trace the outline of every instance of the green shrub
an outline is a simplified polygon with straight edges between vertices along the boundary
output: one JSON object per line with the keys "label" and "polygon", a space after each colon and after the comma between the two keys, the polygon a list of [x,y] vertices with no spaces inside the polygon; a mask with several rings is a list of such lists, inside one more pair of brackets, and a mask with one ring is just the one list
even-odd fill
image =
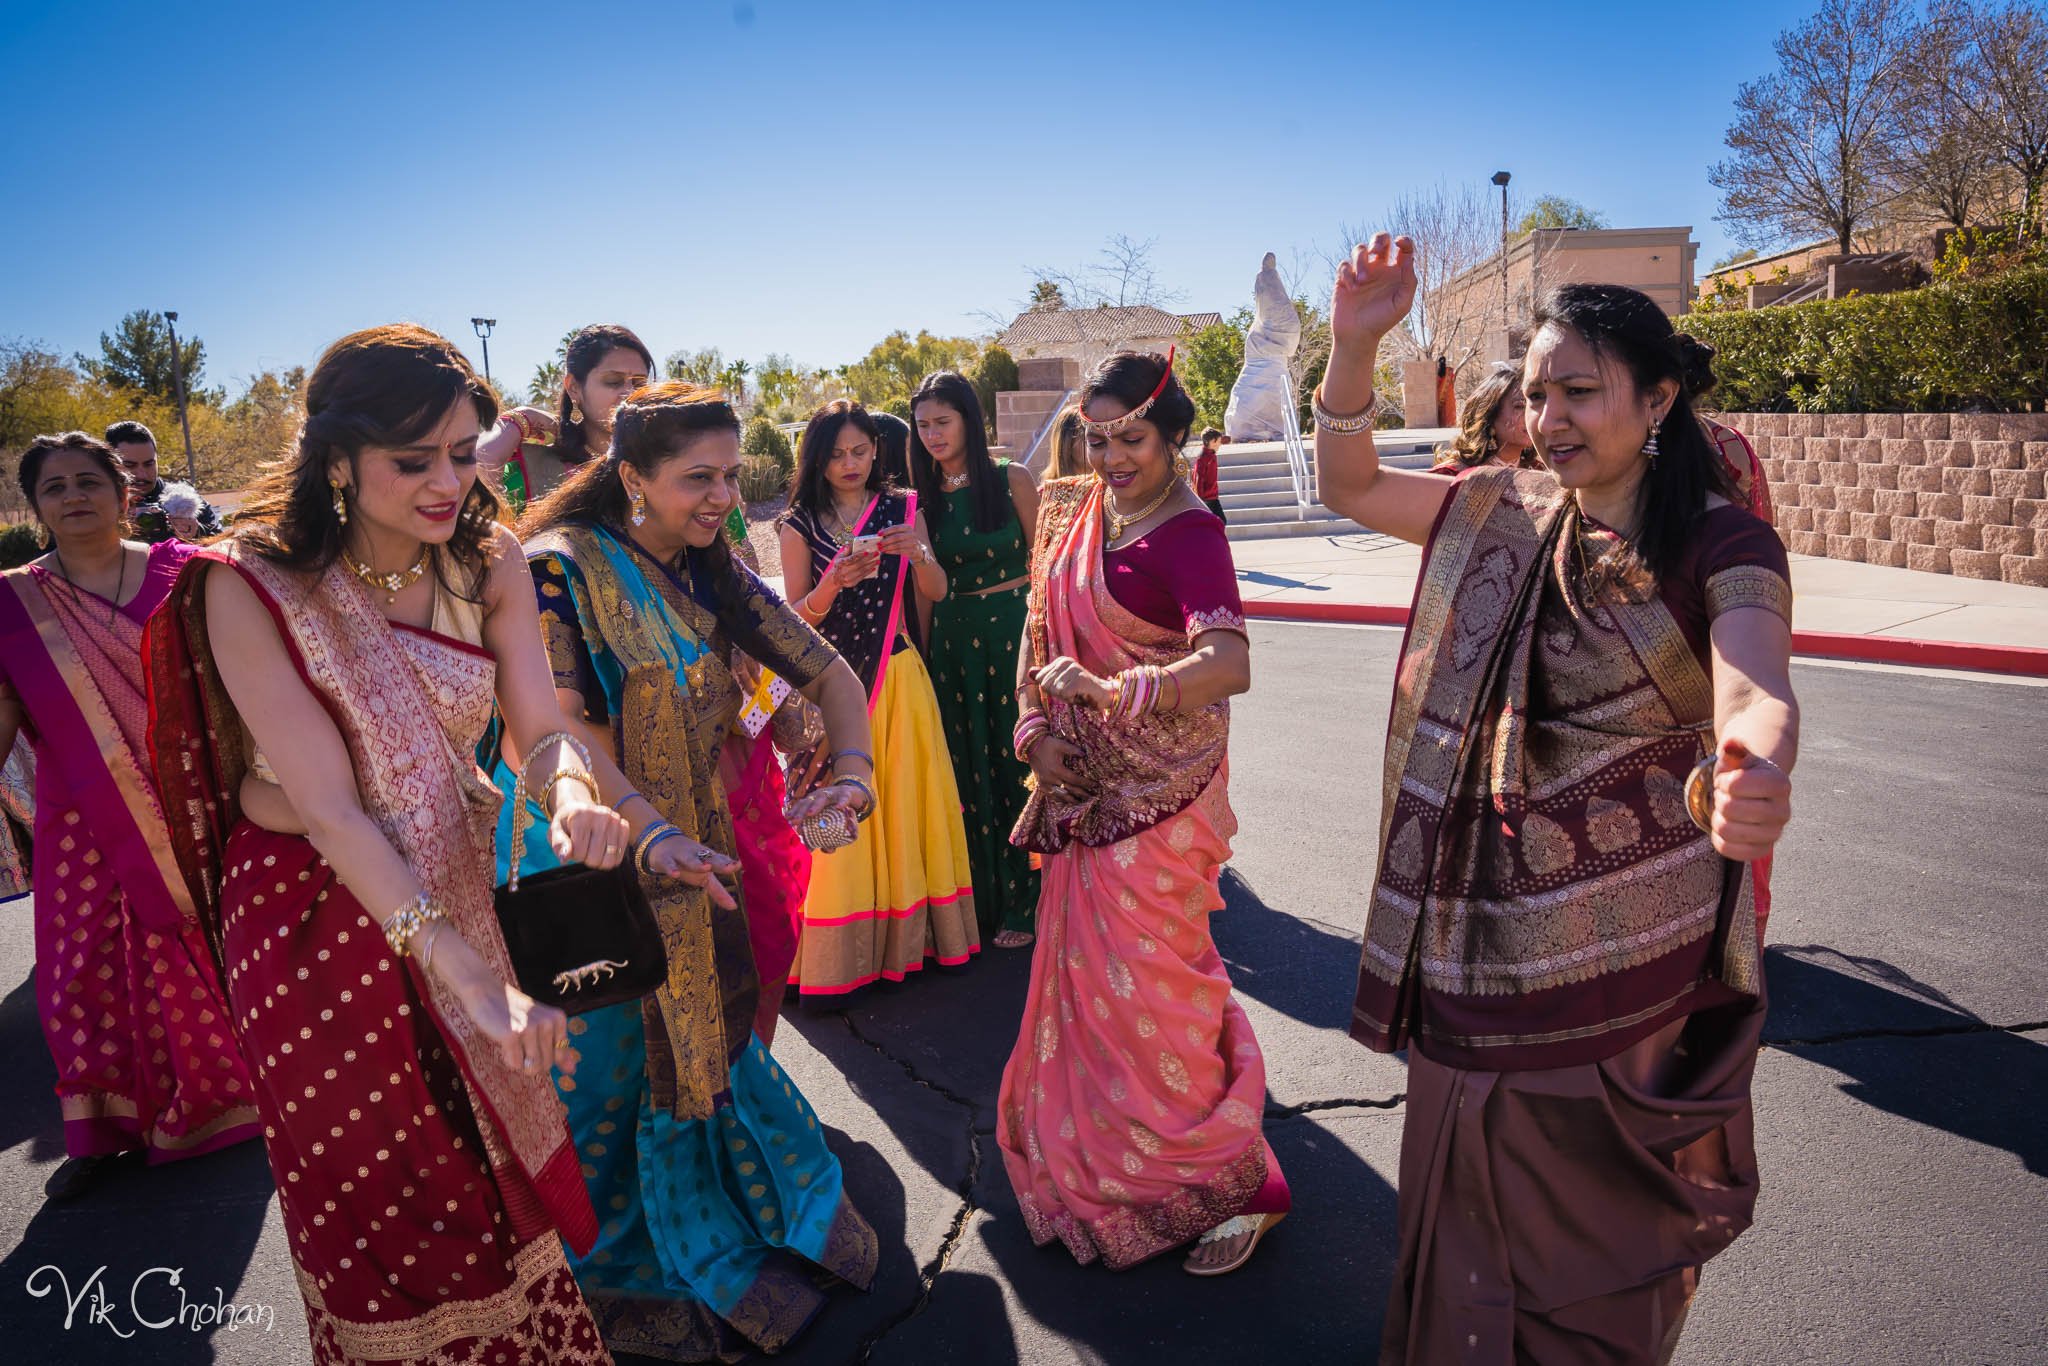
{"label": "green shrub", "polygon": [[26,563],[43,553],[40,526],[31,523],[0,526],[0,569],[11,569]]}
{"label": "green shrub", "polygon": [[788,490],[790,471],[770,454],[750,454],[743,457],[740,468],[739,485],[742,498],[750,504],[768,501],[784,496]]}
{"label": "green shrub", "polygon": [[2048,405],[2048,267],[2030,266],[1986,278],[1947,282],[1912,291],[1732,312],[1688,313],[1677,326],[1717,348],[1715,405],[1733,412],[2039,411]]}
{"label": "green shrub", "polygon": [[741,445],[742,455],[748,457],[762,457],[773,461],[780,471],[784,483],[794,467],[794,453],[788,440],[767,416],[757,414],[748,420],[744,429]]}

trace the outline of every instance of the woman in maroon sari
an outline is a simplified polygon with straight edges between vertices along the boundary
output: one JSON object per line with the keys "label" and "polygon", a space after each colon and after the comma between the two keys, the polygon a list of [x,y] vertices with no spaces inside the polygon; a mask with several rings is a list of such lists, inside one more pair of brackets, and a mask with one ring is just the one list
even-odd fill
{"label": "woman in maroon sari", "polygon": [[69,1157],[45,1186],[53,1200],[79,1195],[113,1154],[140,1150],[153,1164],[194,1155],[255,1136],[257,1117],[249,1076],[230,1034],[221,986],[195,912],[175,865],[150,762],[140,649],[144,623],[193,549],[174,540],[152,547],[122,539],[127,481],[111,448],[83,432],[36,438],[21,460],[19,481],[51,544],[46,555],[0,577],[0,756],[25,732],[37,753],[33,858],[37,999],[53,1059]]}
{"label": "woman in maroon sari", "polygon": [[[548,1071],[575,1072],[563,1015],[518,991],[492,908],[498,793],[473,758],[495,705],[528,790],[549,812],[554,850],[567,861],[616,867],[629,847],[628,823],[597,802],[597,781],[624,784],[606,755],[585,758],[557,708],[525,560],[476,471],[475,444],[496,403],[456,348],[428,330],[402,324],[353,334],[330,347],[308,380],[305,425],[295,453],[260,486],[231,539],[197,556],[152,624],[147,657],[159,763],[192,896],[216,935],[237,1032],[257,1073],[267,1145],[318,1363],[366,1360],[597,1362],[607,1355],[565,1261],[561,1240],[587,1252],[597,1227]],[[660,871],[708,879],[650,853]]]}
{"label": "woman in maroon sari", "polygon": [[1333,353],[1315,404],[1319,488],[1333,510],[1427,547],[1395,688],[1380,818],[1380,862],[1367,922],[1351,1032],[1374,1049],[1410,1051],[1400,1176],[1400,1249],[1382,1362],[1663,1361],[1673,1351],[1702,1265],[1749,1226],[1757,1189],[1749,1086],[1764,1014],[1748,864],[1770,852],[1788,822],[1799,713],[1789,684],[1790,594],[1784,549],[1767,526],[1738,504],[1684,392],[1682,360],[1669,321],[1649,298],[1621,286],[1565,285],[1538,305],[1524,372],[1529,431],[1547,470],[1471,469],[1452,481],[1380,467],[1369,434],[1376,349],[1414,297],[1414,244],[1380,236],[1340,267],[1332,308]]}

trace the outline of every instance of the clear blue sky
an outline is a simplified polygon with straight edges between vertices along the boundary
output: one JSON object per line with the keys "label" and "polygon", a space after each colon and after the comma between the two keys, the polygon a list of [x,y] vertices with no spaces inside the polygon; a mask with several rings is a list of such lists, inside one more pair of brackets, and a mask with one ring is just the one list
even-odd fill
{"label": "clear blue sky", "polygon": [[413,318],[475,347],[469,317],[496,316],[492,370],[519,386],[569,328],[598,320],[633,325],[658,353],[710,345],[753,360],[778,350],[814,366],[844,364],[894,328],[972,334],[1027,293],[1031,266],[1085,264],[1112,233],[1156,239],[1155,264],[1189,311],[1244,304],[1261,254],[1330,246],[1340,223],[1373,223],[1404,189],[1511,170],[1518,194],[1564,193],[1603,211],[1616,226],[1692,224],[1706,263],[1728,249],[1708,182],[1738,83],[1771,67],[1770,41],[1809,7],[1738,0],[1723,5],[1270,3],[840,3],[176,5],[9,5],[0,48],[11,110],[0,126],[0,334],[87,352],[127,309],[171,307],[208,346],[208,380],[237,390],[258,369],[310,363],[327,342],[356,326]]}

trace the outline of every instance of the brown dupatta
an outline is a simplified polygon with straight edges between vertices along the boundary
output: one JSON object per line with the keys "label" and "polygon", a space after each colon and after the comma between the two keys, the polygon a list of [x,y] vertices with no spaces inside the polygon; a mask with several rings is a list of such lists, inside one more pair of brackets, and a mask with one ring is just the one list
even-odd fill
{"label": "brown dupatta", "polygon": [[[349,749],[364,811],[392,843],[477,954],[506,981],[515,980],[491,903],[498,792],[446,733],[424,680],[389,623],[354,578],[337,564],[316,580],[285,570],[231,540],[195,556],[150,624],[143,648],[157,765],[178,862],[219,955],[224,849],[239,816],[238,793],[247,765],[247,735],[215,667],[205,616],[204,577],[213,564],[230,566],[247,580],[269,610],[302,678],[330,714]],[[591,1246],[597,1229],[551,1080],[507,1067],[492,1044],[480,1038],[452,992],[408,961],[405,968],[478,1100],[475,1118],[514,1224],[528,1232],[545,1218],[582,1254]],[[478,668],[494,667],[479,651]]]}
{"label": "brown dupatta", "polygon": [[[1057,798],[1036,783],[1012,833],[1012,842],[1040,853],[1055,853],[1072,841],[1091,846],[1110,845],[1186,809],[1206,789],[1223,762],[1228,740],[1228,703],[1221,701],[1186,712],[1156,712],[1135,720],[1116,720],[1090,708],[1047,698],[1047,714],[1054,735],[1078,746],[1097,791],[1078,801]],[[1042,489],[1035,540],[1027,628],[1036,667],[1064,654],[1103,677],[1137,664],[1167,665],[1190,654],[1186,634],[1148,622],[1116,603],[1104,574],[1100,480],[1087,477],[1049,481]]]}
{"label": "brown dupatta", "polygon": [[1415,1045],[1446,1065],[1488,1069],[1561,1067],[1606,1058],[1682,1014],[1759,991],[1748,881],[1689,821],[1680,785],[1712,734],[1712,684],[1652,584],[1613,577],[1589,590],[1584,566],[1613,536],[1587,523],[1549,472],[1476,469],[1452,488],[1427,550],[1397,678],[1387,741],[1379,867],[1367,924],[1351,1033],[1379,1050]]}

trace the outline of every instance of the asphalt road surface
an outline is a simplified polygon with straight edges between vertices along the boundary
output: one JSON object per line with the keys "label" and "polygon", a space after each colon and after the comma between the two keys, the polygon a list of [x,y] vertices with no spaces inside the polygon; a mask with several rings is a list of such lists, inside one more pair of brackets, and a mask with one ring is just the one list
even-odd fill
{"label": "asphalt road surface", "polygon": [[[1794,672],[1806,714],[1796,822],[1779,855],[1768,969],[1773,1008],[1756,1083],[1763,1193],[1756,1226],[1708,1268],[1678,1358],[1681,1363],[2021,1363],[2048,1360],[2048,688],[2028,684],[1802,664]],[[857,1202],[880,1233],[885,1256],[871,1292],[840,1291],[808,1335],[779,1359],[793,1363],[1371,1361],[1390,1277],[1404,1068],[1344,1036],[1376,827],[1382,738],[1397,640],[1394,632],[1254,623],[1255,690],[1236,709],[1231,786],[1242,827],[1214,931],[1268,1056],[1268,1132],[1295,1190],[1295,1211],[1244,1272],[1216,1282],[1186,1277],[1170,1255],[1121,1274],[1076,1266],[1063,1250],[1030,1246],[993,1144],[993,1097],[1021,1010],[1028,955],[989,950],[965,973],[915,980],[843,1015],[789,1017],[774,1049],[831,1128]],[[0,1361],[305,1363],[308,1345],[265,1162],[255,1145],[160,1169],[128,1168],[80,1202],[44,1209],[40,1184],[61,1156],[61,1133],[32,997],[29,907],[0,908],[0,1098]],[[66,1289],[45,1271],[39,1299],[27,1287],[40,1266],[61,1269],[73,1296],[97,1267],[116,1304],[142,1272],[176,1267],[190,1303],[246,1305],[257,1322],[231,1330],[143,1329],[124,1339],[81,1307],[64,1327]]]}

